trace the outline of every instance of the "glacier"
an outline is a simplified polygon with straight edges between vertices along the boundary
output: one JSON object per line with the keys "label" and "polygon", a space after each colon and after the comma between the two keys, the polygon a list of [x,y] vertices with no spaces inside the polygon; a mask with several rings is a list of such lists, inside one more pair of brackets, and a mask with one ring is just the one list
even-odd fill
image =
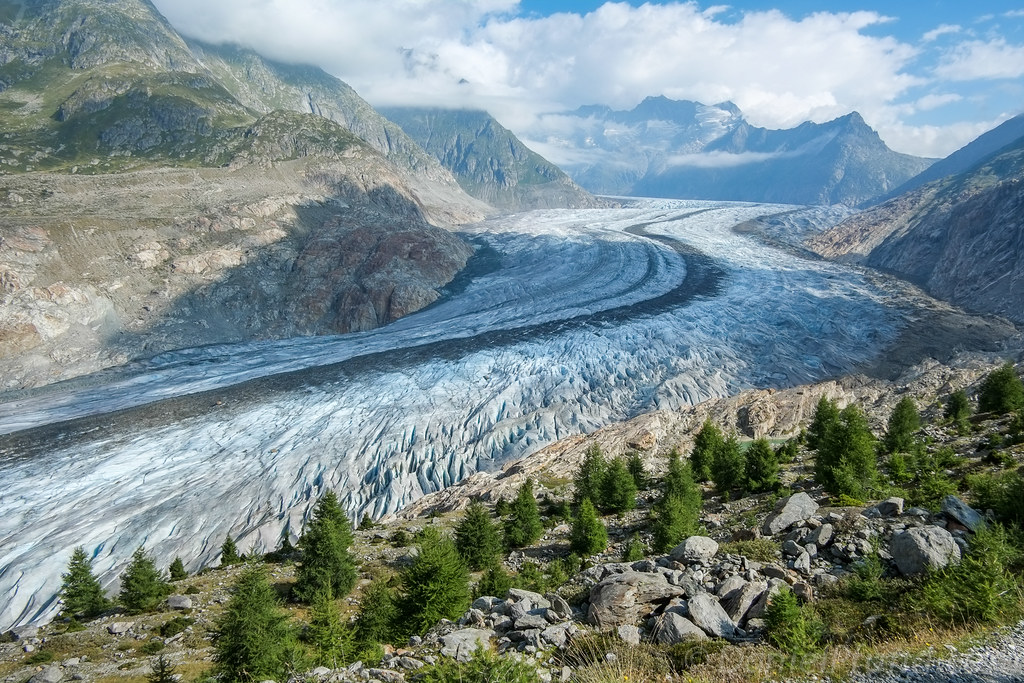
{"label": "glacier", "polygon": [[216,561],[222,540],[230,533],[244,552],[273,550],[287,533],[294,541],[311,506],[326,489],[334,489],[351,516],[381,516],[482,469],[493,469],[566,436],[583,433],[651,409],[670,409],[754,387],[790,386],[848,372],[876,356],[897,337],[912,304],[888,292],[883,279],[846,266],[802,258],[790,249],[771,247],[738,227],[774,215],[783,230],[827,229],[838,217],[835,211],[811,207],[670,200],[632,200],[615,209],[537,211],[496,218],[463,229],[494,262],[428,308],[372,332],[184,349],[22,395],[0,397],[0,627],[45,621],[56,613],[60,576],[74,547],[84,545],[108,590],[140,544],[164,566],[179,555],[191,571]]}

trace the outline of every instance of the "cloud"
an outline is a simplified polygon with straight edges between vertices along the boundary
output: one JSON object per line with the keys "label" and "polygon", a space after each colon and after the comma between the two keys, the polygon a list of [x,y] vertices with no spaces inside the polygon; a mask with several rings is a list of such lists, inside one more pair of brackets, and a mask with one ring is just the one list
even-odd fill
{"label": "cloud", "polygon": [[928,111],[936,109],[946,105],[962,101],[964,97],[955,93],[944,93],[942,94],[932,94],[926,95],[918,99],[914,104],[913,109],[916,111]]}
{"label": "cloud", "polygon": [[936,75],[941,78],[953,81],[968,81],[986,79],[1016,79],[1024,76],[1024,45],[1012,45],[1002,38],[995,38],[988,41],[974,40],[961,43],[945,54],[935,70]]}
{"label": "cloud", "polygon": [[667,159],[667,165],[674,167],[684,166],[698,168],[730,168],[782,158],[795,156],[798,154],[790,152],[782,153],[778,152],[766,153],[751,152],[737,153],[732,153],[717,151],[672,156]]}
{"label": "cloud", "polygon": [[960,25],[943,24],[932,30],[927,32],[922,37],[923,42],[932,42],[944,35],[959,33],[962,29]]}

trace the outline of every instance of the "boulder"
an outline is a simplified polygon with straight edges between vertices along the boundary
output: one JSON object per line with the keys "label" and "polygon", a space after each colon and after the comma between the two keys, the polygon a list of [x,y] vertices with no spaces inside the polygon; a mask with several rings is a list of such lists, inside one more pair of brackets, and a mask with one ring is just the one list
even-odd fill
{"label": "boulder", "polygon": [[551,603],[540,594],[535,592],[516,588],[511,588],[508,593],[507,598],[516,602],[528,601],[532,604],[532,608],[551,608]]}
{"label": "boulder", "polygon": [[723,608],[734,623],[742,625],[748,612],[758,599],[768,588],[767,582],[757,581],[753,582],[745,582],[741,588],[724,597],[720,602]]}
{"label": "boulder", "polygon": [[926,572],[929,568],[940,569],[951,563],[957,563],[960,558],[960,550],[953,537],[946,529],[934,526],[928,526],[910,529],[894,535],[890,545],[890,552],[897,567],[903,575],[910,576]]}
{"label": "boulder", "polygon": [[653,635],[655,642],[664,645],[671,645],[688,640],[708,640],[707,634],[683,615],[674,612],[667,612],[659,617],[654,628]]}
{"label": "boulder", "polygon": [[115,622],[108,625],[107,628],[108,633],[115,635],[121,635],[128,632],[134,625],[134,622]]}
{"label": "boulder", "polygon": [[699,562],[708,562],[715,555],[718,549],[718,543],[710,538],[702,536],[691,536],[675,547],[670,551],[669,555],[672,559],[682,563]]}
{"label": "boulder", "polygon": [[887,499],[867,508],[862,512],[863,516],[870,518],[889,517],[894,517],[902,514],[904,507],[904,499],[899,497],[891,497]]}
{"label": "boulder", "polygon": [[589,601],[590,605],[587,617],[589,623],[603,629],[613,629],[623,624],[636,624],[642,616],[651,611],[652,603],[665,601],[683,594],[683,590],[679,587],[671,585],[661,573],[643,573],[631,571],[610,576],[599,583],[591,589]]}
{"label": "boulder", "polygon": [[60,667],[55,665],[44,667],[44,668],[35,674],[29,679],[29,683],[58,683],[64,679],[64,673]]}
{"label": "boulder", "polygon": [[486,649],[490,646],[490,639],[496,634],[491,630],[470,628],[456,631],[441,637],[442,647],[440,651],[442,655],[454,658],[462,662],[468,662],[474,650],[481,646]]}
{"label": "boulder", "polygon": [[616,629],[616,633],[621,640],[629,645],[638,646],[641,641],[641,634],[640,629],[636,626],[623,624]]}
{"label": "boulder", "polygon": [[720,585],[716,591],[717,597],[721,600],[727,599],[732,595],[747,585],[748,582],[739,574],[734,574],[729,577]]}
{"label": "boulder", "polygon": [[542,631],[540,636],[543,641],[554,647],[561,647],[565,645],[569,637],[576,632],[576,626],[571,622],[564,623],[550,626]]}
{"label": "boulder", "polygon": [[689,618],[697,626],[707,634],[715,637],[730,638],[736,635],[736,625],[722,607],[716,598],[708,593],[701,593],[691,598],[688,603]]}
{"label": "boulder", "polygon": [[788,528],[794,524],[805,520],[814,515],[818,508],[817,504],[807,493],[801,492],[782,499],[777,502],[773,511],[764,522],[761,529],[762,535],[771,536]]}
{"label": "boulder", "polygon": [[942,500],[941,509],[942,513],[951,519],[954,520],[973,532],[975,532],[986,525],[984,517],[978,512],[966,504],[957,497],[952,495],[948,495]]}
{"label": "boulder", "polygon": [[497,603],[502,602],[499,598],[492,596],[482,596],[473,601],[471,608],[480,610],[485,613],[490,612],[492,607]]}
{"label": "boulder", "polygon": [[543,614],[543,610],[535,610],[515,620],[514,628],[518,630],[537,629],[542,630],[547,628],[550,624]]}
{"label": "boulder", "polygon": [[834,536],[834,528],[832,524],[828,523],[823,523],[806,537],[805,542],[809,544],[813,544],[819,549],[824,547],[830,544]]}
{"label": "boulder", "polygon": [[191,597],[184,595],[172,595],[167,598],[168,605],[171,609],[178,610],[185,610],[192,609],[193,603]]}
{"label": "boulder", "polygon": [[572,617],[572,608],[566,600],[557,594],[549,593],[544,596],[551,604],[551,610],[555,612],[559,617],[561,621]]}

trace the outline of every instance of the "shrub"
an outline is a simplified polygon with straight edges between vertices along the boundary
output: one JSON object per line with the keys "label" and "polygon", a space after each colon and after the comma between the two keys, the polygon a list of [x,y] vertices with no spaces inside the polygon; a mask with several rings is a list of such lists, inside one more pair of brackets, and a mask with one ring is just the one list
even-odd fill
{"label": "shrub", "polygon": [[598,444],[594,442],[587,450],[576,474],[573,480],[574,484],[573,503],[578,506],[584,499],[589,499],[593,502],[601,499],[601,491],[604,480],[607,463]]}
{"label": "shrub", "polygon": [[689,465],[680,460],[678,452],[673,451],[670,455],[668,472],[662,497],[653,507],[651,516],[653,520],[653,551],[658,552],[666,552],[686,538],[697,532],[697,525],[702,503],[702,495],[700,489],[694,481]]}
{"label": "shrub", "polygon": [[844,495],[861,500],[869,498],[877,483],[876,441],[869,428],[865,416],[856,405],[850,405],[841,411],[835,423],[829,422],[817,437],[818,449],[815,465],[815,478],[827,491],[836,496]]}
{"label": "shrub", "polygon": [[455,540],[456,546],[469,567],[474,570],[481,570],[493,563],[502,550],[503,546],[503,541],[499,527],[492,521],[489,513],[485,507],[477,501],[472,501],[468,507],[466,512],[455,531]]}
{"label": "shrub", "polygon": [[374,644],[393,642],[396,624],[399,614],[394,592],[386,579],[376,577],[364,591],[355,623],[355,636],[360,648],[365,649]]}
{"label": "shrub", "polygon": [[405,530],[400,529],[391,534],[389,541],[394,547],[399,548],[406,547],[410,544],[410,540],[409,536]]}
{"label": "shrub", "polygon": [[135,552],[129,564],[121,578],[121,588],[119,596],[119,603],[130,613],[138,613],[155,610],[170,591],[169,587],[161,574],[156,568],[154,560],[140,546]]}
{"label": "shrub", "polygon": [[186,570],[180,557],[175,557],[169,567],[170,580],[173,582],[182,580],[188,577],[188,573]]}
{"label": "shrub", "polygon": [[852,599],[859,602],[875,601],[884,598],[884,587],[882,581],[884,573],[884,568],[877,553],[872,553],[864,558],[861,562],[855,565],[853,574],[846,584],[846,594]]}
{"label": "shrub", "polygon": [[31,654],[24,660],[25,664],[32,665],[36,665],[48,663],[54,660],[55,656],[51,650],[47,649],[40,649]]}
{"label": "shrub", "polygon": [[418,554],[411,565],[402,572],[400,580],[402,591],[399,602],[401,625],[406,634],[422,633],[433,627],[442,618],[455,620],[469,607],[470,599],[467,568],[452,541],[440,535],[435,529],[429,527],[424,530]]}
{"label": "shrub", "polygon": [[96,616],[109,607],[110,603],[104,594],[98,579],[93,573],[91,560],[82,546],[78,546],[73,551],[66,574],[62,574],[62,585],[59,596],[63,606],[62,613],[72,617],[80,615],[88,619]]}
{"label": "shrub", "polygon": [[614,458],[606,467],[600,488],[600,499],[590,501],[606,513],[621,513],[636,508],[636,499],[637,487],[625,461],[621,458]]}
{"label": "shrub", "polygon": [[1011,525],[1024,526],[1024,474],[1020,470],[1013,472],[1002,472],[991,474],[968,475],[967,482],[976,508],[983,510],[991,510],[1000,522]]}
{"label": "shrub", "polygon": [[727,647],[727,642],[720,640],[689,640],[671,645],[667,650],[667,657],[673,671],[677,674],[681,674],[692,667],[706,663],[710,658],[720,653]]}
{"label": "shrub", "polygon": [[312,660],[315,665],[335,669],[352,662],[355,651],[355,633],[342,621],[341,616],[329,593],[325,592],[320,594],[314,599],[310,612],[310,622],[303,637],[311,648]]}
{"label": "shrub", "polygon": [[514,578],[514,583],[515,587],[533,591],[539,593],[547,592],[548,588],[547,580],[539,565],[533,562],[526,561],[522,564],[518,573]]}
{"label": "shrub", "polygon": [[182,632],[189,626],[193,624],[194,620],[188,617],[181,616],[177,616],[161,625],[158,630],[159,634],[164,638],[169,638]]}
{"label": "shrub", "polygon": [[629,451],[627,459],[627,467],[634,481],[634,485],[638,491],[647,489],[649,481],[642,457],[637,451]]}
{"label": "shrub", "polygon": [[301,601],[311,603],[321,593],[326,592],[333,596],[344,596],[350,592],[357,578],[356,561],[348,549],[353,539],[349,520],[341,508],[333,491],[327,491],[314,509],[311,521],[299,541],[299,545],[302,550],[302,558],[296,574],[293,594]]}
{"label": "shrub", "polygon": [[142,654],[149,655],[154,655],[164,649],[165,645],[163,641],[159,639],[152,639],[146,642],[138,649]]}
{"label": "shrub", "polygon": [[721,447],[716,450],[711,465],[711,476],[716,488],[721,495],[727,496],[735,489],[742,489],[745,482],[745,459],[734,433],[726,438]]}
{"label": "shrub", "polygon": [[765,613],[765,632],[768,642],[789,655],[795,657],[802,657],[812,652],[816,647],[820,630],[818,625],[808,615],[805,608],[800,606],[794,593],[786,587],[772,597]]}
{"label": "shrub", "polygon": [[509,547],[516,548],[529,545],[538,539],[543,534],[543,527],[532,487],[533,483],[531,479],[527,479],[519,489],[516,498],[511,505],[509,516],[505,524],[505,540]]}
{"label": "shrub", "polygon": [[423,683],[450,683],[456,681],[460,683],[537,683],[541,680],[535,666],[527,660],[506,656],[499,656],[479,646],[471,655],[469,661],[463,662],[443,657],[436,663],[420,669],[417,674],[417,680]]}
{"label": "shrub", "polygon": [[243,560],[239,557],[237,546],[234,540],[228,534],[221,548],[221,555],[220,566],[229,566],[239,564]]}
{"label": "shrub", "polygon": [[374,528],[375,524],[371,517],[365,512],[358,526],[359,530],[369,530]]}
{"label": "shrub", "polygon": [[1002,366],[988,374],[981,384],[978,398],[980,411],[1005,414],[1024,407],[1024,385],[1017,375],[1012,363],[1008,362]]}
{"label": "shrub", "polygon": [[799,443],[799,438],[791,438],[776,448],[775,453],[777,462],[781,464],[786,464],[794,462],[798,453]]}
{"label": "shrub", "polygon": [[647,553],[647,546],[635,536],[631,536],[624,549],[622,558],[623,562],[635,562],[644,559]]}
{"label": "shrub", "polygon": [[781,484],[779,477],[780,473],[779,464],[775,453],[766,439],[756,439],[745,453],[745,488],[752,493],[759,493],[777,490]]}
{"label": "shrub", "polygon": [[966,392],[962,390],[958,390],[950,394],[946,402],[944,410],[944,416],[954,424],[960,433],[966,433],[968,426],[968,419],[971,413],[970,404]]}
{"label": "shrub", "polygon": [[570,538],[570,550],[586,557],[601,552],[607,547],[608,541],[607,530],[598,517],[594,508],[589,499],[584,499],[581,504],[579,512],[572,526]]}
{"label": "shrub", "polygon": [[217,621],[214,632],[214,651],[215,672],[221,681],[237,681],[282,680],[285,676],[285,668],[293,638],[286,618],[278,608],[276,596],[261,565],[251,564],[240,573],[231,590],[231,596],[225,611]]}
{"label": "shrub", "polygon": [[711,479],[711,468],[716,454],[724,444],[724,439],[720,430],[710,420],[706,420],[695,438],[694,447],[690,457],[690,463],[695,481],[704,482]]}
{"label": "shrub", "polygon": [[509,589],[513,588],[513,578],[504,568],[499,562],[495,561],[484,573],[474,590],[474,595],[478,597],[483,596],[491,596],[503,598],[507,595]]}
{"label": "shrub", "polygon": [[721,544],[719,548],[719,554],[723,555],[727,554],[740,555],[757,562],[768,563],[776,561],[780,548],[779,544],[768,538],[760,538],[751,540],[726,542]]}
{"label": "shrub", "polygon": [[884,445],[889,453],[893,453],[908,450],[913,443],[914,435],[920,428],[920,415],[914,402],[909,396],[904,396],[893,409],[888,421]]}

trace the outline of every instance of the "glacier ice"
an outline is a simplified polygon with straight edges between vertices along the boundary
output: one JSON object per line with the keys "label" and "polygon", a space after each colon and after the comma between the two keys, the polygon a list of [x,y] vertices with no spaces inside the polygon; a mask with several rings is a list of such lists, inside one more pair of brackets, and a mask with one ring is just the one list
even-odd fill
{"label": "glacier ice", "polygon": [[422,311],[373,332],[190,349],[167,354],[0,403],[0,620],[0,628],[48,619],[56,612],[54,596],[73,547],[84,545],[109,588],[136,547],[144,544],[165,566],[177,554],[193,570],[215,561],[225,534],[235,536],[242,551],[275,549],[284,533],[298,534],[310,506],[327,487],[335,490],[352,517],[385,514],[422,495],[550,443],[650,409],[677,407],[754,386],[788,386],[842,373],[871,358],[897,335],[908,306],[856,270],[775,249],[732,227],[763,216],[786,215],[786,227],[828,218],[801,207],[643,199],[616,209],[533,212],[502,217],[467,228],[467,236],[500,252],[502,267],[474,278],[465,289]]}

